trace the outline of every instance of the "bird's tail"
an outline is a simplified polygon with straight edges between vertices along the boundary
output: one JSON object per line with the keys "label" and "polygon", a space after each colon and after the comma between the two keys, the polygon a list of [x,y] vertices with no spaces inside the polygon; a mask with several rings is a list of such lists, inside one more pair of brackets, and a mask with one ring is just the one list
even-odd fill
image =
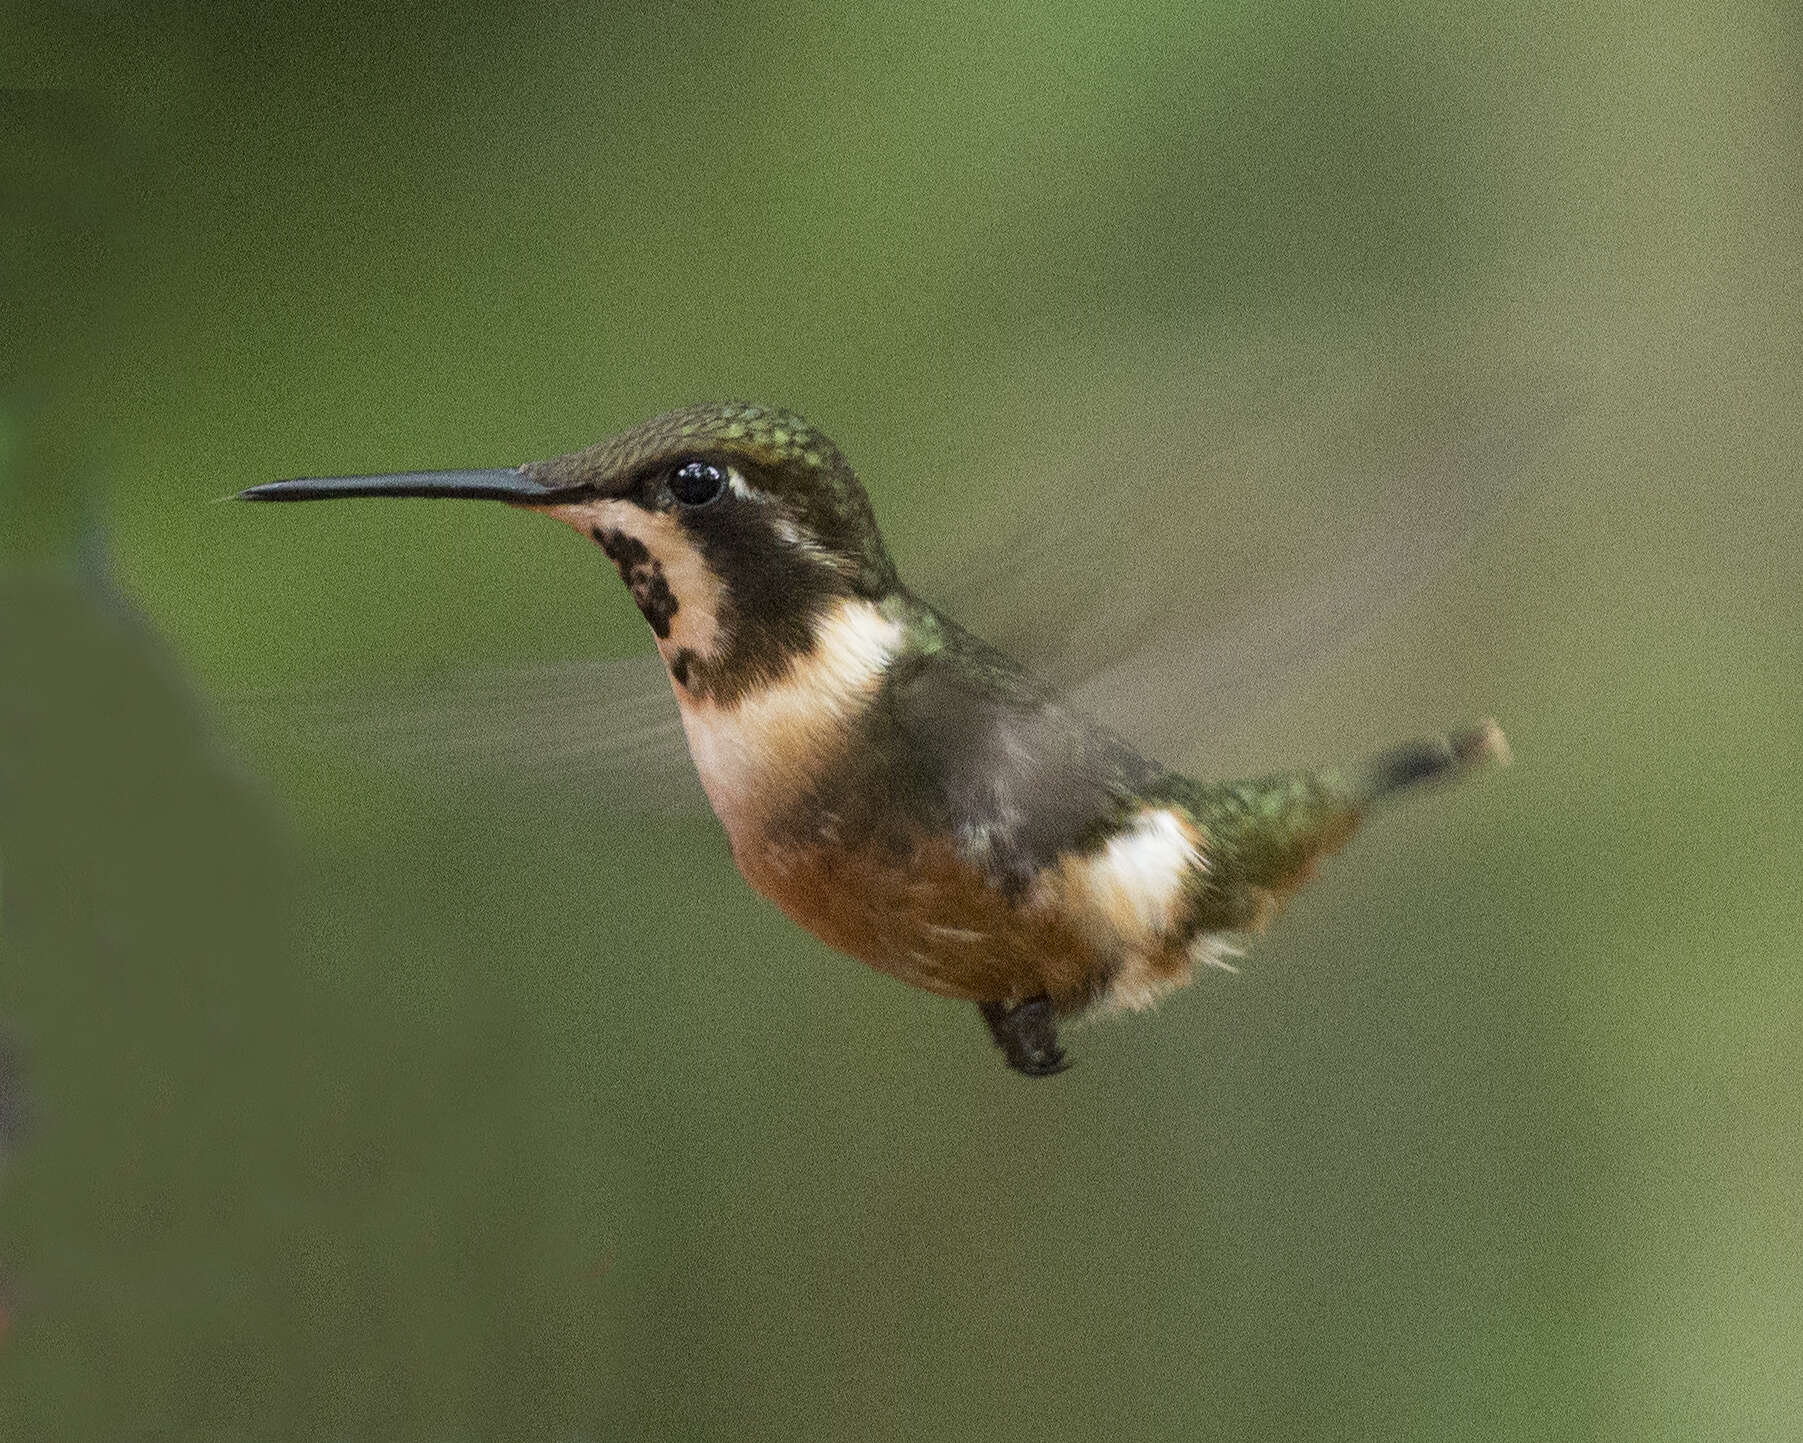
{"label": "bird's tail", "polygon": [[1389,750],[1372,759],[1354,777],[1351,789],[1354,801],[1363,808],[1420,785],[1454,780],[1487,765],[1507,765],[1511,753],[1502,731],[1494,720],[1487,720],[1473,727],[1431,740],[1408,743]]}
{"label": "bird's tail", "polygon": [[1320,858],[1344,846],[1371,805],[1427,783],[1453,780],[1485,765],[1506,763],[1510,756],[1503,734],[1492,720],[1467,730],[1390,749],[1356,770],[1283,773],[1258,779],[1196,788],[1188,799],[1203,834],[1208,863],[1200,873],[1195,921],[1202,930],[1258,929],[1271,918],[1291,893],[1311,877]]}

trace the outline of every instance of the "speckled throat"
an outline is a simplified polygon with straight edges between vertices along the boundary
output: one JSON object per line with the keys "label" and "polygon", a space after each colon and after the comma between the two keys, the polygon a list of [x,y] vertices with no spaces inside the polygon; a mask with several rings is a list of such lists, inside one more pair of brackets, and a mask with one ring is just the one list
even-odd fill
{"label": "speckled throat", "polygon": [[[615,564],[654,633],[681,698],[725,706],[759,687],[776,684],[815,649],[822,620],[848,597],[878,602],[898,589],[897,576],[860,483],[837,447],[793,413],[755,405],[723,404],[670,413],[585,451],[523,468],[557,498],[540,508],[595,540]],[[697,504],[678,501],[669,489],[672,467],[708,468],[723,478],[718,493]]]}

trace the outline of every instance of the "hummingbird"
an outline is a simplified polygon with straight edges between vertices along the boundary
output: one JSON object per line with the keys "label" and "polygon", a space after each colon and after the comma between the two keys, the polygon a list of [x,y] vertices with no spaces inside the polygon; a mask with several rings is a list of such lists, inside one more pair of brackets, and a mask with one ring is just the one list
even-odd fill
{"label": "hummingbird", "polygon": [[1200,781],[1143,756],[1126,738],[1071,708],[1057,689],[923,599],[899,577],[861,481],[836,444],[798,415],[772,406],[720,402],[670,411],[576,453],[508,468],[282,480],[249,487],[240,500],[278,502],[367,497],[486,499],[541,513],[572,527],[612,562],[655,637],[698,777],[746,882],[822,942],[912,986],[975,1006],[1009,1067],[1036,1078],[1066,1069],[1059,1024],[1084,1014],[1148,1009],[1204,966],[1230,966],[1243,938],[1264,931],[1324,857],[1341,849],[1371,809],[1396,795],[1509,759],[1495,722],[1395,747],[1351,768],[1283,771],[1238,781]]}

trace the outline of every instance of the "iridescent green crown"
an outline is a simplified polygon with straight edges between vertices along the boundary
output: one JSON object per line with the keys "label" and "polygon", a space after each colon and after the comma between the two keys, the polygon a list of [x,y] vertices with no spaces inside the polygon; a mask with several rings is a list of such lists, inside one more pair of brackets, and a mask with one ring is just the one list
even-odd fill
{"label": "iridescent green crown", "polygon": [[753,403],[724,401],[669,411],[575,454],[531,464],[532,473],[547,484],[606,484],[655,464],[676,461],[689,454],[735,457],[759,473],[755,483],[780,500],[817,540],[851,563],[861,587],[877,593],[894,584],[894,572],[865,491],[848,461],[828,437],[792,411]]}
{"label": "iridescent green crown", "polygon": [[822,473],[851,472],[848,463],[831,440],[794,412],[752,403],[724,401],[668,411],[572,456],[540,465],[592,476],[614,476],[629,472],[650,461],[663,460],[686,450],[701,452],[719,450],[741,455],[771,470],[799,467]]}

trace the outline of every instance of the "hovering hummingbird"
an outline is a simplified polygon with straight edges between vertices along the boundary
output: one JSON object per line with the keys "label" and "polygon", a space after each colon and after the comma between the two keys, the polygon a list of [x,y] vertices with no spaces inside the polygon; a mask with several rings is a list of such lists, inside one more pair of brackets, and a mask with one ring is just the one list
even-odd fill
{"label": "hovering hummingbird", "polygon": [[825,943],[919,988],[976,1005],[1010,1067],[1034,1077],[1064,1070],[1058,1024],[1090,1010],[1143,1009],[1189,981],[1197,964],[1224,965],[1238,937],[1263,930],[1325,855],[1339,850],[1374,805],[1402,791],[1508,758],[1495,723],[1398,747],[1352,769],[1282,772],[1250,780],[1204,783],[1149,760],[1116,733],[1067,707],[1056,690],[919,597],[899,578],[857,474],[829,439],[792,412],[751,404],[709,404],[670,412],[572,455],[511,468],[275,481],[242,491],[245,501],[404,497],[493,499],[553,516],[592,540],[615,566],[657,639],[697,774],[747,882]]}

